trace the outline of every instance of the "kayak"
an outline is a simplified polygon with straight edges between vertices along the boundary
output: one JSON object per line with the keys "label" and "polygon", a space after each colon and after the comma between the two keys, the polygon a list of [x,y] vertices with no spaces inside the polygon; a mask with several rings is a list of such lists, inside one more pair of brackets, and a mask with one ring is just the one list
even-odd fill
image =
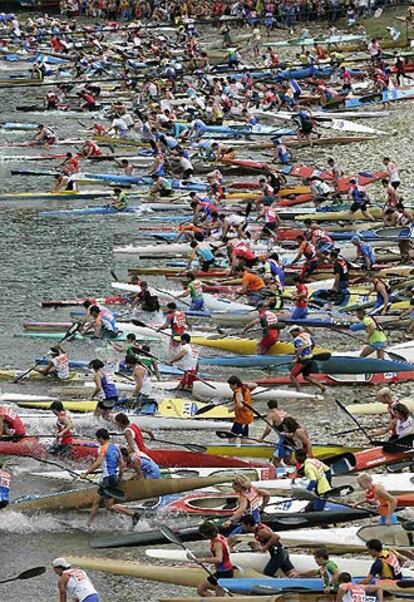
{"label": "kayak", "polygon": [[[208,453],[233,457],[265,458],[269,459],[272,458],[275,448],[273,444],[269,443],[257,444],[251,444],[245,443],[241,444],[229,443],[208,444],[207,451]],[[355,453],[361,450],[361,447],[336,444],[319,444],[317,443],[312,446],[314,456],[320,459],[330,458],[337,455],[348,453]]]}
{"label": "kayak", "polygon": [[[224,134],[228,134],[236,136],[256,135],[259,136],[275,136],[279,137],[286,136],[292,136],[296,134],[296,131],[290,128],[276,128],[273,126],[259,124],[251,125],[245,123],[241,123],[236,125],[208,125],[205,130],[207,133]],[[189,129],[189,124],[175,121],[174,124],[175,135],[180,134],[184,131]]]}
{"label": "kayak", "polygon": [[335,34],[327,37],[311,38],[294,38],[286,40],[270,41],[262,44],[262,46],[278,47],[301,46],[312,46],[316,43],[326,45],[335,44],[333,45],[346,44],[352,42],[365,42],[368,37],[364,34]]}
{"label": "kayak", "polygon": [[72,307],[77,307],[82,305],[86,300],[90,300],[93,304],[98,303],[107,305],[120,304],[124,304],[126,301],[124,297],[117,295],[119,296],[110,295],[102,298],[88,297],[81,298],[77,299],[59,300],[46,300],[41,302],[41,307],[44,308]]}
{"label": "kayak", "polygon": [[[345,511],[327,512],[322,511],[292,514],[288,517],[282,514],[278,516],[272,515],[268,517],[262,513],[262,518],[267,525],[274,530],[279,531],[287,531],[287,534],[296,533],[296,530],[292,531],[293,527],[304,527],[318,526],[332,524],[365,518],[369,515],[366,511],[358,509],[354,509]],[[90,540],[90,547],[95,548],[135,547],[146,545],[155,545],[167,543],[167,541],[163,534],[157,529],[129,534],[115,535],[111,535]],[[201,538],[197,527],[188,527],[183,529],[176,529],[175,532],[179,535],[183,542],[196,541],[200,540]],[[326,530],[319,530],[307,532],[314,533],[319,533],[322,539]],[[286,541],[285,534],[282,538]]]}
{"label": "kayak", "polygon": [[[348,211],[344,211],[314,212],[300,215],[296,215],[294,219],[302,222],[307,219],[311,219],[313,221],[330,221],[334,222],[344,220],[354,221],[356,220],[363,221],[367,221],[367,218],[365,218],[360,210],[358,210],[352,214]],[[369,207],[369,213],[375,218],[381,219],[381,209],[378,207]]]}
{"label": "kayak", "polygon": [[[154,449],[146,448],[145,451],[160,467],[191,466],[202,467],[242,467],[246,468],[253,467],[263,467],[261,463],[248,462],[242,459],[234,458],[227,458],[223,456],[217,456],[201,452],[188,451],[184,449]],[[0,441],[0,455],[22,456],[40,458],[47,456],[47,446],[41,443],[39,437],[26,437],[17,442]],[[96,457],[99,445],[92,441],[76,439],[73,444],[73,450],[72,455],[74,459],[92,458]]]}
{"label": "kayak", "polygon": [[[22,375],[24,371],[23,370],[9,369],[0,369],[0,381],[10,381],[14,380]],[[57,382],[57,378],[55,376],[51,375],[44,376],[38,372],[32,371],[20,380],[40,380],[46,382]],[[68,379],[66,379],[66,382],[77,382],[82,379],[82,374],[75,372],[71,372]],[[24,399],[30,399],[26,395]]]}
{"label": "kayak", "polygon": [[330,465],[331,469],[333,475],[341,475],[373,468],[409,460],[414,456],[414,448],[410,449],[405,452],[394,453],[392,454],[384,452],[382,447],[374,447],[369,449],[364,450],[353,453],[346,452],[330,459],[325,458],[325,462]]}
{"label": "kayak", "polygon": [[[387,414],[388,410],[386,405],[379,402],[370,402],[372,403],[356,404],[352,404],[347,406],[347,410],[351,412],[354,415],[366,415],[383,414]],[[414,399],[402,399],[401,402],[408,407],[409,411],[414,411]]]}
{"label": "kayak", "polygon": [[0,394],[0,402],[14,403],[24,401],[46,401],[49,403],[58,399],[57,397],[53,397],[46,395],[35,395],[27,394],[9,393],[5,392]]}
{"label": "kayak", "polygon": [[[245,339],[239,338],[213,338],[192,336],[192,344],[209,347],[233,353],[237,353],[245,355],[252,355],[257,351],[258,340]],[[276,342],[269,350],[272,355],[285,355],[293,353],[293,344],[290,343]],[[326,348],[315,347],[315,354],[328,351]]]}
{"label": "kayak", "polygon": [[[271,556],[267,553],[249,552],[235,552],[230,555],[232,564],[242,569],[246,569],[250,568],[260,573],[262,573]],[[369,570],[372,565],[372,561],[363,557],[349,558],[345,558],[342,556],[329,556],[331,560],[340,567],[341,571],[349,572],[352,575],[364,575],[369,573]],[[177,562],[181,562],[190,563],[185,551],[177,549],[156,548],[145,550],[146,556],[153,559]],[[318,568],[312,555],[304,554],[291,554],[289,556],[292,563],[295,568],[300,574]],[[414,575],[414,569],[404,569],[404,576],[412,578]],[[250,602],[250,596],[246,602]]]}
{"label": "kayak", "polygon": [[[233,393],[229,385],[225,383],[214,381],[194,381],[192,388],[192,392],[195,397],[199,399],[232,399]],[[258,401],[262,401],[279,400],[283,399],[288,400],[303,399],[307,399],[311,400],[320,399],[319,395],[308,394],[291,390],[281,389],[272,389],[259,387],[254,390],[254,399]]]}
{"label": "kayak", "polygon": [[[254,578],[239,577],[235,578],[219,579],[219,584],[223,587],[235,593],[246,593],[255,592],[257,588],[264,587],[269,588],[269,593],[272,593],[270,588],[274,588],[274,593],[282,592],[286,589],[287,591],[298,588],[301,593],[312,592],[323,593],[325,586],[324,581],[320,578],[272,578],[268,577]],[[413,584],[411,587],[401,586],[402,581],[395,581],[378,579],[375,583],[381,586],[385,592],[394,592],[398,591],[408,593],[414,592],[414,581],[408,581]],[[359,577],[364,576],[359,573]]]}
{"label": "kayak", "polygon": [[[329,360],[312,361],[312,373],[335,374],[354,374],[358,375],[363,374],[412,372],[414,366],[406,362],[391,360],[381,360],[374,358],[364,358],[352,356],[331,356]],[[294,355],[246,355],[244,356],[219,356],[201,357],[199,363],[204,366],[208,365],[250,367],[258,366],[289,369],[294,359]],[[276,343],[272,348],[273,351],[277,346],[284,344]],[[225,344],[226,339],[219,341]]]}
{"label": "kayak", "polygon": [[80,209],[55,210],[39,212],[39,217],[63,217],[67,216],[71,217],[89,215],[113,215],[134,214],[138,213],[144,209],[144,205],[137,205],[133,206],[129,206],[121,210],[116,209],[111,206],[104,206],[88,207]]}
{"label": "kayak", "polygon": [[[126,492],[127,501],[144,499],[206,487],[225,482],[229,477],[221,475],[215,477],[197,478],[155,479],[134,479],[121,482],[119,488]],[[10,504],[7,509],[15,512],[36,511],[44,510],[49,512],[75,510],[90,507],[96,496],[97,487],[89,487],[85,488],[78,488],[63,492],[54,492],[50,494],[35,496],[30,496],[30,499],[20,501],[18,500]]]}
{"label": "kayak", "polygon": [[354,97],[345,99],[344,104],[345,108],[355,108],[365,106],[368,104],[374,104],[392,102],[401,100],[414,98],[414,86],[406,89],[388,89],[381,92],[369,94],[361,97]]}
{"label": "kayak", "polygon": [[[350,385],[352,384],[371,385],[388,384],[400,382],[405,382],[414,380],[414,370],[396,373],[394,372],[387,372],[374,374],[370,373],[352,374],[327,374],[321,373],[311,375],[320,382],[328,386]],[[259,379],[255,382],[262,385],[290,385],[291,383],[289,376],[275,376],[270,378]],[[357,413],[358,408],[364,405],[370,406],[374,404],[353,404],[356,406],[352,410],[353,413]],[[298,379],[301,386],[311,384],[305,380],[300,375]],[[380,414],[386,412],[385,406],[377,404],[382,406]]]}

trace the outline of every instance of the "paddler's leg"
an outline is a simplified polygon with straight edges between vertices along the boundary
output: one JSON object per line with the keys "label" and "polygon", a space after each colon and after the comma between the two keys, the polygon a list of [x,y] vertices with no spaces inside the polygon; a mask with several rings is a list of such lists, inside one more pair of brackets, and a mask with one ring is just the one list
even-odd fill
{"label": "paddler's leg", "polygon": [[86,527],[90,528],[99,510],[100,505],[103,498],[98,492],[92,504],[92,505]]}
{"label": "paddler's leg", "polygon": [[301,387],[301,386],[297,378],[298,375],[302,373],[304,366],[303,362],[297,361],[293,364],[293,365],[290,372],[290,379],[293,385],[297,391],[299,391]]}
{"label": "paddler's leg", "polygon": [[372,354],[373,354],[375,350],[373,347],[369,346],[365,345],[367,346],[364,346],[360,353],[360,357],[367,357]]}
{"label": "paddler's leg", "polygon": [[365,210],[362,209],[361,208],[361,212],[364,217],[369,220],[375,222],[376,220],[369,212],[366,208]]}

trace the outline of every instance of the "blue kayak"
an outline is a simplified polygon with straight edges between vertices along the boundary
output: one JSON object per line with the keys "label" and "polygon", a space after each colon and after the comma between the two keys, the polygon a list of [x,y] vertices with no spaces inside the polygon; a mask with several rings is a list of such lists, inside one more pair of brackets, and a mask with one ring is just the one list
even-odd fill
{"label": "blue kayak", "polygon": [[53,217],[66,216],[70,217],[74,216],[95,215],[108,215],[131,214],[135,213],[140,210],[140,206],[130,206],[122,210],[118,210],[110,206],[103,206],[89,207],[77,209],[58,210],[54,210],[46,211],[39,212],[39,217]]}
{"label": "blue kayak", "polygon": [[0,128],[2,129],[11,130],[34,130],[38,129],[39,125],[39,124],[26,123],[14,122],[5,122],[0,124]]}
{"label": "blue kayak", "polygon": [[[374,230],[359,231],[358,236],[365,241],[378,240],[388,240],[392,241],[399,240],[407,240],[413,238],[414,230],[408,226],[397,226],[395,227],[387,227]],[[333,240],[350,240],[355,234],[355,232],[334,232],[329,234]]]}
{"label": "blue kayak", "polygon": [[314,592],[323,592],[325,586],[321,578],[278,578],[261,577],[257,578],[241,578],[219,579],[219,585],[234,593],[249,593],[253,592],[259,588],[269,588],[269,593],[271,593],[270,588],[276,591],[281,590],[286,590]]}
{"label": "blue kayak", "polygon": [[[107,181],[115,183],[122,183],[140,185],[152,185],[153,181],[152,177],[146,176],[141,177],[112,174],[106,174],[84,173],[83,176],[88,179]],[[167,181],[169,182],[173,189],[179,189],[197,191],[205,191],[208,187],[207,183],[201,182],[194,182],[190,180],[183,180],[166,177]]]}
{"label": "blue kayak", "polygon": [[354,108],[364,106],[368,104],[374,104],[390,102],[406,99],[414,97],[414,87],[405,90],[399,89],[385,90],[381,92],[370,94],[356,98],[345,99],[345,108]]}
{"label": "blue kayak", "polygon": [[[373,374],[385,372],[402,372],[414,370],[414,365],[407,362],[390,360],[382,360],[374,358],[364,358],[338,355],[334,356],[327,360],[320,361],[314,360],[312,363],[312,373],[341,374],[362,374],[366,373]],[[199,361],[201,365],[210,365],[240,367],[272,367],[276,369],[283,368],[288,371],[294,359],[294,355],[249,355],[235,356],[214,356],[202,358]]]}

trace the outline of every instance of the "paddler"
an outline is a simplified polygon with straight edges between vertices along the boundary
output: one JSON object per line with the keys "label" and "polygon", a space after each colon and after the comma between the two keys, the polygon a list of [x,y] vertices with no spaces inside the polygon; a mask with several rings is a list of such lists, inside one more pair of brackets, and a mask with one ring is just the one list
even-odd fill
{"label": "paddler", "polygon": [[[138,426],[137,424],[131,423],[127,415],[123,413],[117,413],[113,419],[116,425],[123,429],[123,433],[127,444],[128,457],[132,464],[137,474],[137,478],[160,478],[160,468],[144,450],[146,449],[142,435],[143,432],[147,434],[154,440],[154,434],[150,429]],[[137,470],[138,466],[141,473]]]}
{"label": "paddler", "polygon": [[390,303],[390,296],[391,290],[388,284],[384,280],[380,278],[374,273],[368,273],[367,276],[372,285],[372,289],[368,293],[368,298],[372,293],[376,293],[377,297],[373,312],[371,313],[379,314],[386,314]]}
{"label": "paddler", "polygon": [[82,146],[79,151],[83,158],[87,159],[102,156],[102,152],[98,145],[95,141],[91,139],[87,139]]}
{"label": "paddler", "polygon": [[258,386],[254,383],[243,383],[238,376],[232,375],[227,381],[233,393],[232,399],[233,405],[233,409],[235,416],[234,422],[231,429],[231,432],[235,438],[229,441],[233,442],[237,441],[237,438],[248,438],[249,434],[249,425],[253,423],[254,419],[253,411],[251,411],[252,401],[251,391],[252,391]]}
{"label": "paddler", "polygon": [[376,351],[377,359],[384,359],[385,355],[384,350],[387,342],[387,338],[382,327],[376,319],[372,316],[367,315],[365,309],[359,307],[356,311],[356,316],[361,321],[357,324],[352,324],[349,329],[353,331],[363,330],[367,330],[367,342],[360,353],[360,357],[367,357]]}
{"label": "paddler", "polygon": [[241,332],[244,333],[253,328],[260,325],[262,329],[262,338],[258,343],[258,354],[262,355],[267,354],[279,338],[281,326],[278,322],[277,314],[267,309],[266,303],[262,301],[257,304],[257,317],[252,320],[243,328]]}
{"label": "paddler", "polygon": [[318,387],[323,393],[327,388],[321,383],[310,376],[312,368],[313,351],[315,344],[313,337],[301,327],[297,325],[293,325],[287,330],[292,335],[295,352],[295,358],[290,373],[290,379],[298,392],[301,386],[297,378],[301,373],[304,380]]}
{"label": "paddler", "polygon": [[178,310],[175,302],[171,302],[167,304],[167,311],[166,320],[164,324],[157,328],[158,332],[171,328],[170,347],[170,351],[174,351],[179,344],[179,343],[174,340],[174,337],[180,337],[186,332],[187,328],[187,320],[185,312]]}
{"label": "paddler", "polygon": [[407,559],[396,551],[392,551],[388,549],[384,549],[381,540],[373,538],[367,541],[366,544],[367,551],[370,556],[375,559],[370,569],[369,574],[359,583],[364,584],[370,583],[377,578],[381,579],[400,580],[403,578],[401,567]]}
{"label": "paddler", "polygon": [[67,152],[64,161],[57,167],[62,170],[65,175],[70,177],[79,172],[79,162],[76,156],[74,156],[71,152]]}
{"label": "paddler", "polygon": [[293,277],[293,282],[295,286],[295,307],[291,315],[291,320],[301,320],[306,318],[308,313],[308,289],[302,277],[298,276]]}
{"label": "paddler", "polygon": [[26,435],[25,425],[14,409],[9,406],[0,406],[0,436],[5,436],[11,439],[17,441]]}
{"label": "paddler", "polygon": [[128,206],[128,197],[127,193],[120,188],[116,187],[118,188],[114,188],[110,206],[113,209],[119,212],[124,211]]}
{"label": "paddler", "polygon": [[44,376],[52,375],[57,377],[60,380],[66,380],[70,377],[69,366],[69,361],[68,356],[64,349],[59,345],[50,348],[50,352],[51,358],[45,367],[35,369]]}
{"label": "paddler", "polygon": [[94,336],[99,338],[106,336],[110,338],[114,338],[117,336],[118,330],[115,317],[111,311],[99,304],[95,304],[88,300],[83,303],[83,307],[87,310],[84,327],[82,329],[82,335],[92,331]]}
{"label": "paddler", "polygon": [[101,399],[98,403],[95,410],[95,416],[108,418],[110,409],[114,407],[118,401],[118,392],[114,381],[114,377],[111,371],[105,369],[104,363],[100,359],[95,359],[90,362],[89,366],[94,372],[94,377],[95,389],[91,396],[92,399],[99,395]]}
{"label": "paddler", "polygon": [[336,602],[366,602],[373,599],[373,596],[367,596],[367,594],[374,594],[376,602],[383,602],[383,590],[380,585],[372,584],[363,584],[368,582],[354,583],[350,574],[346,572],[341,572],[337,578],[338,590],[336,598]]}
{"label": "paddler", "polygon": [[132,397],[137,404],[146,403],[151,400],[152,388],[152,383],[150,379],[150,374],[148,369],[141,360],[140,358],[135,355],[127,355],[125,358],[125,365],[132,370],[132,375],[135,385],[132,393]]}
{"label": "paddler", "polygon": [[278,409],[278,402],[275,400],[269,400],[267,404],[269,411],[266,416],[266,422],[267,422],[260,440],[264,441],[271,432],[277,430],[280,434],[283,430],[283,420],[289,415],[286,411]]}
{"label": "paddler", "polygon": [[0,468],[0,510],[8,506],[9,502],[9,496],[12,474],[5,470]]}
{"label": "paddler", "polygon": [[393,411],[394,406],[400,401],[394,398],[391,391],[390,387],[383,387],[377,392],[376,396],[376,400],[380,403],[387,405],[387,410],[391,422],[396,418],[395,414]]}
{"label": "paddler", "polygon": [[406,405],[402,403],[395,403],[392,407],[392,412],[394,416],[390,424],[382,429],[379,429],[374,432],[375,436],[382,435],[390,432],[391,435],[387,443],[382,446],[385,453],[396,453],[410,451],[413,446],[414,438],[414,420],[413,416]]}
{"label": "paddler", "polygon": [[313,124],[312,115],[309,109],[305,109],[305,108],[298,105],[298,110],[294,117],[294,121],[298,124],[297,135],[299,142],[301,142],[305,139],[308,144],[312,147],[313,145],[311,136],[313,131]]}
{"label": "paddler", "polygon": [[398,523],[398,517],[394,512],[398,504],[398,500],[388,492],[384,486],[380,484],[375,484],[371,475],[363,473],[358,476],[357,481],[359,485],[364,491],[364,496],[351,504],[356,507],[364,501],[369,503],[377,508],[379,516],[379,524],[389,526]]}
{"label": "paddler", "polygon": [[319,568],[310,570],[302,573],[299,576],[304,578],[321,577],[324,583],[324,592],[332,594],[336,592],[338,588],[337,583],[338,577],[340,573],[338,566],[334,561],[330,559],[328,551],[323,548],[315,550],[314,557],[315,561]]}
{"label": "paddler", "polygon": [[332,475],[330,467],[319,460],[315,458],[307,457],[307,452],[303,449],[299,449],[295,451],[296,463],[296,473],[300,476],[306,477],[309,481],[306,490],[314,492],[317,497],[316,499],[312,501],[312,510],[317,511],[323,511],[326,503],[324,498],[329,497],[329,493],[332,489],[331,484]]}
{"label": "paddler", "polygon": [[127,508],[119,504],[116,504],[114,499],[109,496],[108,488],[118,489],[119,481],[125,467],[123,457],[118,446],[110,442],[110,436],[108,430],[104,428],[100,428],[96,432],[95,436],[100,446],[97,458],[89,468],[83,473],[85,477],[102,467],[102,486],[106,488],[99,490],[93,503],[87,523],[87,527],[90,528],[102,502],[107,510],[129,516],[132,520],[133,526],[135,526],[139,520],[140,514],[131,511]]}
{"label": "paddler", "polygon": [[191,300],[191,305],[190,310],[195,311],[202,311],[204,308],[203,287],[203,283],[199,280],[198,280],[193,272],[189,271],[187,275],[188,280],[183,292],[176,295],[177,298],[181,298],[185,297],[190,296]]}
{"label": "paddler", "polygon": [[33,138],[39,145],[53,145],[56,141],[56,136],[52,129],[42,124],[39,124],[37,132]]}
{"label": "paddler", "polygon": [[297,263],[303,256],[306,260],[303,266],[300,276],[303,278],[311,274],[317,269],[319,262],[316,254],[316,250],[314,245],[310,241],[306,240],[305,235],[300,235],[295,238],[298,244],[298,250],[296,255],[292,261],[288,264],[291,266]]}
{"label": "paddler", "polygon": [[131,309],[135,310],[138,305],[140,305],[142,312],[150,313],[154,314],[160,312],[160,307],[159,300],[157,295],[152,294],[146,281],[141,281],[139,285],[141,287],[141,291],[135,295],[135,298],[131,304]]}
{"label": "paddler", "polygon": [[[210,540],[210,547],[211,555],[207,557],[201,557],[197,556],[197,563],[206,563],[215,565],[216,569],[215,573],[204,579],[197,587],[197,594],[202,597],[225,596],[225,591],[219,585],[219,579],[233,578],[233,566],[230,559],[230,549],[225,536],[218,533],[217,527],[213,522],[205,521],[199,526],[199,532],[202,537]],[[194,560],[192,554],[188,559]]]}
{"label": "paddler", "polygon": [[241,275],[241,281],[242,287],[241,294],[246,295],[247,301],[250,305],[256,306],[262,299],[262,292],[267,288],[263,279],[253,268],[246,267],[237,267],[235,271],[236,272],[236,276]]}
{"label": "paddler", "polygon": [[351,266],[349,262],[345,258],[340,255],[340,249],[334,248],[330,253],[330,258],[333,263],[334,282],[332,288],[332,290],[342,295],[342,296],[348,292],[349,282],[349,273]]}
{"label": "paddler", "polygon": [[49,407],[49,409],[56,417],[55,431],[56,435],[55,441],[48,449],[49,454],[65,457],[70,456],[72,452],[73,436],[73,422],[69,413],[65,411],[63,403],[60,401],[54,401]]}
{"label": "paddler", "polygon": [[177,387],[178,390],[186,390],[191,391],[193,384],[197,379],[199,354],[196,348],[191,343],[191,336],[187,333],[181,335],[181,345],[176,355],[171,360],[170,364],[179,363],[183,371],[183,375]]}
{"label": "paddler", "polygon": [[375,221],[375,218],[369,213],[368,208],[370,202],[368,196],[364,187],[358,184],[357,180],[354,177],[349,180],[350,187],[349,192],[352,202],[350,209],[349,209],[351,216],[358,211],[361,211],[362,215],[367,219],[371,221]]}
{"label": "paddler", "polygon": [[214,265],[215,260],[215,256],[208,242],[200,242],[196,240],[191,240],[190,245],[192,251],[190,254],[189,260],[187,268],[190,269],[192,263],[197,257],[200,263],[200,267],[201,271],[206,272]]}
{"label": "paddler", "polygon": [[275,450],[272,459],[273,463],[276,467],[281,465],[290,466],[295,466],[294,454],[297,450],[301,449],[305,450],[306,456],[312,457],[312,444],[305,429],[302,427],[296,419],[290,416],[286,416],[283,421],[278,430],[280,431],[279,439],[275,446]]}
{"label": "paddler", "polygon": [[58,95],[54,92],[50,90],[50,91],[47,92],[45,99],[45,108],[48,110],[56,110],[58,107],[59,99]]}
{"label": "paddler", "polygon": [[221,526],[225,529],[233,527],[229,535],[239,534],[242,530],[242,526],[240,524],[240,520],[244,515],[249,514],[258,524],[260,521],[260,514],[269,502],[270,495],[266,490],[262,489],[256,488],[246,476],[242,475],[237,475],[232,482],[232,488],[238,495],[238,499],[237,510],[232,514],[231,518],[225,521]]}
{"label": "paddler", "polygon": [[58,583],[59,597],[59,602],[67,602],[69,596],[76,602],[100,602],[100,598],[94,586],[85,571],[78,568],[72,568],[69,562],[64,558],[60,557],[53,560],[52,566],[54,571],[59,577]]}
{"label": "paddler", "polygon": [[253,534],[256,541],[251,544],[252,550],[263,554],[267,553],[271,556],[263,570],[263,574],[268,577],[274,577],[280,571],[289,578],[293,578],[299,576],[292,563],[288,552],[282,544],[280,535],[272,530],[268,525],[257,521],[249,514],[245,514],[240,520],[242,528],[241,533]]}
{"label": "paddler", "polygon": [[372,270],[376,260],[374,251],[369,243],[363,241],[359,235],[355,235],[351,238],[351,242],[356,248],[356,255],[358,260],[361,264],[361,269],[368,271]]}

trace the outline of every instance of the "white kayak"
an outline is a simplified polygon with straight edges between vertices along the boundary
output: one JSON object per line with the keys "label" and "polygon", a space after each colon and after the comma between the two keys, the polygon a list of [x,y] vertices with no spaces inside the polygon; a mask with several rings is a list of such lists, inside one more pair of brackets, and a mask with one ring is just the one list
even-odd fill
{"label": "white kayak", "polygon": [[[357,527],[351,526],[339,528],[319,529],[321,528],[307,529],[296,529],[283,532],[282,537],[282,542],[286,545],[293,545],[303,547],[325,547],[330,550],[347,551],[366,551],[366,542],[370,539],[376,538],[381,540],[384,545],[399,549],[405,547],[411,547],[409,539],[409,534],[399,525],[393,526],[373,526]],[[240,541],[246,541],[253,540],[251,536],[239,536]]]}
{"label": "white kayak", "polygon": [[[388,410],[386,405],[379,402],[371,402],[373,403],[354,404],[348,405],[347,408],[353,415],[366,415],[383,414],[387,414]],[[414,399],[407,398],[409,399],[401,399],[400,402],[405,404],[412,413],[414,410]]]}
{"label": "white kayak", "polygon": [[[285,400],[305,399],[309,400],[324,399],[320,395],[310,394],[285,389],[258,387],[253,392],[254,399],[258,401]],[[230,387],[227,383],[212,381],[208,381],[210,386],[201,381],[197,381],[193,383],[192,392],[195,397],[201,399],[209,399],[213,398],[224,399],[230,399],[233,397],[233,393]]]}
{"label": "white kayak", "polygon": [[[186,418],[179,418],[145,415],[128,414],[129,420],[133,423],[137,424],[141,427],[148,428],[154,430],[169,430],[173,431],[188,430],[219,430],[226,427],[226,423],[221,420]],[[51,434],[56,423],[56,418],[51,412],[36,410],[36,413],[24,414],[18,413],[24,423],[31,424],[31,433],[35,435],[38,432],[43,433],[45,428],[50,428]],[[97,428],[102,426],[102,420],[97,420],[92,412],[80,414],[73,414],[72,417],[75,427],[79,429],[83,427],[88,428]]]}
{"label": "white kayak", "polygon": [[49,401],[51,402],[57,400],[58,398],[45,395],[40,395],[20,394],[4,392],[0,394],[0,402],[4,403],[5,402],[12,403],[20,401]]}
{"label": "white kayak", "polygon": [[[249,568],[262,573],[270,557],[270,553],[246,552],[235,552],[231,554],[231,561],[233,565],[243,569]],[[372,564],[372,560],[364,558],[345,558],[341,556],[330,556],[330,558],[338,567],[340,571],[348,572],[353,576],[363,576],[367,575]],[[185,551],[177,549],[154,548],[145,550],[146,556],[153,559],[187,563],[190,562]],[[289,554],[291,562],[296,570],[301,573],[319,568],[314,559],[313,555],[299,554]],[[413,578],[414,574],[414,569],[404,569],[403,573],[405,577]]]}

